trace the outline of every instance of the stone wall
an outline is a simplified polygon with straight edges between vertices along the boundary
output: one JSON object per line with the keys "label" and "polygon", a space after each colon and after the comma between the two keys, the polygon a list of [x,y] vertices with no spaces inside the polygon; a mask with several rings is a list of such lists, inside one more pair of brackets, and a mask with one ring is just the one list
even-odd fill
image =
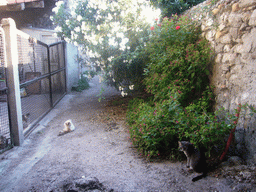
{"label": "stone wall", "polygon": [[[216,108],[223,107],[232,112],[236,108],[238,104],[250,104],[256,107],[256,8],[256,0],[220,0],[218,1],[208,0],[188,11],[187,14],[194,19],[201,22],[202,35],[208,39],[215,51],[215,61],[212,72],[211,83],[215,85],[216,103]],[[256,115],[250,116],[248,110],[245,115],[242,115],[239,120],[239,124],[236,131],[236,146],[235,155],[239,155],[246,159],[248,163],[252,163],[256,164]]]}

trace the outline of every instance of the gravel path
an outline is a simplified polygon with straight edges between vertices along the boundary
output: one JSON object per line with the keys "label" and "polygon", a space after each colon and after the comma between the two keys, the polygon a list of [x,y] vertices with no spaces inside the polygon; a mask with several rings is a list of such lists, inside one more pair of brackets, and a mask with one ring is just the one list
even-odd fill
{"label": "gravel path", "polygon": [[[91,82],[91,88],[80,93],[73,93],[66,95],[62,101],[42,120],[38,126],[25,141],[23,147],[16,147],[0,155],[0,192],[6,192],[15,191],[19,192],[24,191],[113,191],[238,191],[247,187],[252,187],[252,184],[242,186],[234,180],[209,176],[193,184],[191,180],[194,175],[183,170],[185,166],[185,162],[172,163],[169,161],[153,162],[149,162],[140,156],[132,146],[129,139],[128,129],[125,123],[125,113],[126,105],[120,96],[120,93],[110,87],[100,84],[97,76]],[[57,136],[60,130],[63,129],[63,123],[70,118],[76,127],[76,131],[61,136]],[[106,90],[103,95],[106,99],[99,102],[96,96],[100,91],[102,87]]]}

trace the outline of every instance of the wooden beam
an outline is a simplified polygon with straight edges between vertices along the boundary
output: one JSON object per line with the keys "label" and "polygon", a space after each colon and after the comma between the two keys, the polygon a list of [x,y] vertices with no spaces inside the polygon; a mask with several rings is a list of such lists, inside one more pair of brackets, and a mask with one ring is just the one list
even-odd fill
{"label": "wooden beam", "polygon": [[21,11],[25,9],[25,3],[19,3],[21,4],[16,4],[8,5],[1,8],[4,8],[5,11]]}
{"label": "wooden beam", "polygon": [[28,8],[44,8],[44,0],[40,0],[42,1],[37,1],[26,3],[25,2],[25,7]]}
{"label": "wooden beam", "polygon": [[[22,11],[26,8],[45,8],[44,4],[44,0],[39,0],[41,1],[33,1],[24,3],[12,4],[2,5],[2,7],[0,3],[0,11]],[[1,4],[2,2],[2,0],[0,0]]]}
{"label": "wooden beam", "polygon": [[0,6],[6,6],[7,5],[7,1],[5,0],[0,0]]}

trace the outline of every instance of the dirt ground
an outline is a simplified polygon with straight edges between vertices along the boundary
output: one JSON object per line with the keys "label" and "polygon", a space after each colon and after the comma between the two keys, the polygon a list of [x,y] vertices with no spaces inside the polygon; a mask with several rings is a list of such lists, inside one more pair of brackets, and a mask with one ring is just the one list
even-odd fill
{"label": "dirt ground", "polygon": [[[99,83],[99,78],[96,77],[90,81],[91,88],[80,93],[73,93],[66,95],[62,101],[40,122],[38,126],[25,141],[23,147],[16,147],[0,155],[0,191],[5,192],[40,191],[41,192],[53,191],[168,191],[256,191],[255,173],[256,169],[245,166],[239,166],[235,168],[226,167],[218,170],[199,181],[193,183],[191,180],[195,174],[185,172],[185,162],[179,162],[173,163],[169,161],[165,160],[154,162],[150,162],[140,156],[132,146],[129,137],[128,128],[125,122],[125,110],[127,105],[125,100],[120,97],[120,93],[111,88]],[[59,131],[63,129],[63,123],[70,118],[76,127],[74,132],[69,133],[62,136],[58,136]],[[102,86],[106,91],[102,94],[106,99],[99,102],[96,96],[100,91]]]}

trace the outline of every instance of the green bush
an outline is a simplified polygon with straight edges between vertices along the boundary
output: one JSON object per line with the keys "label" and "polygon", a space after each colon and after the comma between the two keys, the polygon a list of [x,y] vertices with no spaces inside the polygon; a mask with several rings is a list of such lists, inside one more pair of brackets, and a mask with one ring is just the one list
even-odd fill
{"label": "green bush", "polygon": [[89,82],[88,78],[84,77],[83,76],[80,80],[79,78],[78,85],[74,87],[72,87],[72,91],[82,92],[84,90],[89,88],[90,86],[89,87]]}
{"label": "green bush", "polygon": [[149,157],[155,157],[159,155],[177,154],[177,140],[188,140],[196,146],[205,148],[207,156],[213,155],[216,150],[222,151],[224,146],[226,138],[235,125],[233,122],[235,115],[225,115],[223,110],[212,112],[212,105],[214,100],[214,96],[212,92],[213,88],[209,86],[209,70],[211,62],[211,50],[207,41],[200,36],[200,31],[197,25],[187,17],[182,17],[174,16],[170,19],[164,18],[162,23],[151,27],[151,37],[146,47],[150,60],[145,70],[145,75],[144,82],[147,92],[154,96],[146,100],[138,99],[132,100],[129,106],[127,117],[130,127],[130,134],[133,144],[145,155]]}
{"label": "green bush", "polygon": [[173,14],[180,14],[193,6],[194,6],[206,0],[150,0],[151,4],[156,7],[161,9],[163,17],[164,16],[170,17]]}
{"label": "green bush", "polygon": [[134,145],[137,146],[139,151],[143,152],[144,155],[150,157],[155,157],[161,155],[177,154],[177,140],[188,140],[196,146],[206,150],[206,155],[209,157],[216,154],[216,152],[220,153],[224,148],[226,139],[231,130],[235,127],[235,123],[233,123],[236,118],[234,114],[222,115],[226,113],[223,108],[214,112],[207,112],[203,106],[204,100],[200,98],[196,103],[192,103],[186,107],[182,107],[178,100],[180,96],[175,93],[171,93],[171,98],[161,102],[145,101],[141,99],[135,99],[130,102],[127,117],[130,128],[130,136]]}
{"label": "green bush", "polygon": [[177,89],[177,92],[182,95],[179,98],[180,103],[185,106],[192,102],[195,99],[201,96],[203,92],[209,84],[209,80],[208,78],[209,72],[208,68],[211,60],[211,49],[206,40],[201,38],[199,29],[195,22],[192,21],[186,17],[181,17],[175,16],[170,20],[167,18],[164,19],[160,26],[156,25],[153,30],[151,39],[147,46],[147,50],[150,55],[151,62],[148,66],[145,73],[146,77],[144,81],[148,92],[154,95],[157,100],[167,99],[169,90]]}

